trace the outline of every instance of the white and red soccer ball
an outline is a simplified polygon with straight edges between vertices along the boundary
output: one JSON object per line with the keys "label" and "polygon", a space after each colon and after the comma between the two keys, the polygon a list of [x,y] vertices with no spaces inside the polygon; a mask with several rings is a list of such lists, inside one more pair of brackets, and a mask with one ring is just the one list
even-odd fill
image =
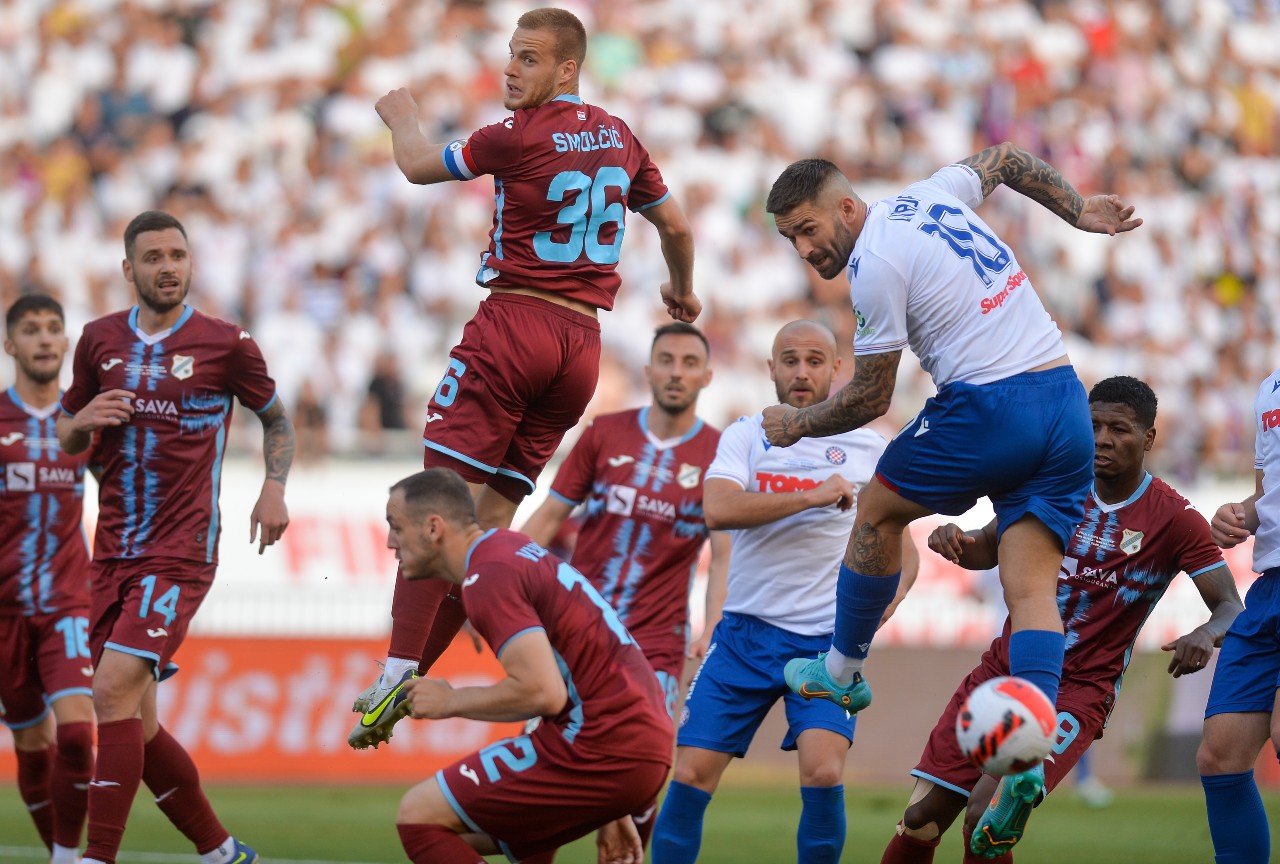
{"label": "white and red soccer ball", "polygon": [[999,776],[1028,770],[1041,762],[1050,752],[1055,742],[1057,722],[1056,709],[1043,692],[1029,681],[1015,677],[999,677],[983,682],[971,692],[957,714],[956,733],[960,748],[970,763],[985,773]]}

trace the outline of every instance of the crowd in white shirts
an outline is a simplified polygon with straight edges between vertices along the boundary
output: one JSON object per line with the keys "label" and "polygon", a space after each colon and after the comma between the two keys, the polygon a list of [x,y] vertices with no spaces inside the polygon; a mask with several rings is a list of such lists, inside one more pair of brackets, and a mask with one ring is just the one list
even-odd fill
{"label": "crowd in white shirts", "polygon": [[[845,281],[820,282],[773,230],[762,201],[775,176],[793,159],[820,154],[838,162],[867,201],[882,197],[992,143],[1008,139],[1045,158],[1082,192],[1113,191],[1136,203],[1145,228],[1112,242],[1080,234],[1013,192],[999,190],[980,212],[1017,255],[1067,336],[1069,351],[1086,384],[1115,373],[1143,377],[1160,395],[1160,441],[1150,467],[1175,482],[1235,472],[1251,463],[1253,386],[1277,364],[1280,303],[1280,4],[1263,0],[794,0],[567,2],[591,33],[583,96],[626,120],[649,149],[695,226],[696,280],[717,379],[703,395],[704,416],[719,426],[773,402],[762,367],[778,322],[812,316],[833,326],[848,351],[854,324]],[[131,300],[120,273],[123,224],[143,208],[167,208],[187,224],[196,258],[195,305],[251,327],[299,424],[303,456],[414,451],[425,404],[444,370],[445,355],[483,294],[472,282],[490,225],[492,189],[489,179],[419,189],[401,179],[373,103],[390,88],[412,86],[429,139],[446,142],[505,116],[498,96],[512,20],[533,3],[398,0],[0,0],[0,298],[7,306],[21,291],[50,290],[66,305],[70,330]],[[652,327],[664,320],[656,289],[665,272],[651,227],[631,219],[618,308],[601,316],[606,349],[597,409],[638,404]],[[930,391],[917,364],[904,362],[893,421],[906,422]],[[399,407],[407,430],[383,434]]]}

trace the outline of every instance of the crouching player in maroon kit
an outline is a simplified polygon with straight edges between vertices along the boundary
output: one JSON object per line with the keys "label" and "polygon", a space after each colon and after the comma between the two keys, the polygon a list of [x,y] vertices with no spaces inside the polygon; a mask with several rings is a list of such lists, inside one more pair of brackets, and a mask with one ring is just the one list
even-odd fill
{"label": "crouching player in maroon kit", "polygon": [[[1059,783],[1093,741],[1101,738],[1139,629],[1178,572],[1188,573],[1212,614],[1206,623],[1162,647],[1171,654],[1168,670],[1174,677],[1201,671],[1242,607],[1233,577],[1212,540],[1208,522],[1173,489],[1144,470],[1144,456],[1155,441],[1156,396],[1144,382],[1121,375],[1097,383],[1089,395],[1095,442],[1094,484],[1085,506],[1085,516],[1070,540],[1059,577],[1058,600],[1066,632],[1066,650],[1058,708],[1058,736],[1050,758],[1031,771],[998,779],[978,772],[960,753],[955,734],[956,715],[964,699],[980,682],[1009,673],[1009,623],[959,687],[937,723],[915,770],[916,786],[896,834],[883,855],[882,864],[920,864],[931,862],[942,834],[966,809],[964,862],[976,862],[999,856],[1012,861],[1011,847],[1021,839],[1031,808]],[[929,539],[931,549],[969,569],[981,570],[996,565],[995,523],[967,533],[950,524],[936,530]]]}
{"label": "crouching player in maroon kit", "polygon": [[[612,608],[581,574],[520,533],[480,527],[467,484],[451,470],[433,467],[393,485],[387,506],[388,546],[396,551],[405,579],[433,578],[461,587],[471,623],[497,655],[507,676],[492,686],[455,689],[441,679],[421,678],[407,682],[388,709],[422,719],[458,717],[499,722],[545,718],[534,732],[495,742],[451,765],[409,791],[402,800],[396,822],[406,853],[415,864],[482,864],[481,855],[503,853],[514,861],[556,848],[616,820],[643,817],[653,809],[671,763],[672,727],[661,690],[645,657]],[[601,853],[606,858],[642,860],[638,839],[630,830],[625,849]]]}
{"label": "crouching player in maroon kit", "polygon": [[252,864],[255,851],[227,834],[201,790],[197,769],[187,752],[157,721],[156,683],[177,671],[172,659],[215,576],[220,529],[219,498],[221,467],[234,396],[260,417],[267,474],[249,522],[251,543],[261,530],[259,553],[279,539],[289,522],[283,496],[294,448],[294,432],[255,341],[240,327],[203,315],[184,303],[194,271],[184,228],[170,214],[150,210],[134,218],[125,229],[123,273],[135,290],[137,306],[88,323],[75,350],[73,384],[63,397],[56,431],[65,453],[82,452],[97,431],[103,460],[91,587],[90,647],[94,663],[93,700],[99,723],[99,750],[89,793],[87,861],[114,863],[137,786],[144,782],[167,817],[194,844],[203,864]]}
{"label": "crouching player in maroon kit", "polygon": [[15,359],[15,384],[0,397],[0,719],[13,734],[18,767],[18,789],[54,864],[75,864],[85,817],[88,785],[93,763],[92,669],[87,642],[89,599],[89,557],[81,521],[85,471],[91,458],[88,452],[73,457],[60,451],[55,431],[59,390],[58,379],[68,346],[62,307],[50,296],[34,294],[22,297],[7,310],[5,351]]}
{"label": "crouching player in maroon kit", "polygon": [[[669,279],[660,292],[671,317],[691,323],[702,309],[692,284],[693,252],[691,227],[643,145],[622,120],[579,98],[579,74],[586,52],[586,31],[568,10],[545,8],[524,12],[510,41],[503,104],[513,115],[451,143],[431,144],[418,127],[418,107],[407,89],[391,91],[375,107],[392,134],[394,159],[408,180],[417,184],[465,181],[492,174],[495,194],[493,229],[475,281],[488,292],[451,353],[443,377],[428,406],[424,434],[424,465],[455,469],[471,486],[481,526],[506,528],[566,432],[577,424],[596,388],[601,347],[598,311],[611,309],[622,280],[617,272],[628,210],[640,214],[658,230]],[[434,581],[407,583],[400,577],[393,596],[391,638],[383,676],[357,698],[352,708],[364,714],[347,739],[357,749],[387,740],[391,730],[378,709],[415,670],[428,668],[455,636],[465,616],[456,590]]]}

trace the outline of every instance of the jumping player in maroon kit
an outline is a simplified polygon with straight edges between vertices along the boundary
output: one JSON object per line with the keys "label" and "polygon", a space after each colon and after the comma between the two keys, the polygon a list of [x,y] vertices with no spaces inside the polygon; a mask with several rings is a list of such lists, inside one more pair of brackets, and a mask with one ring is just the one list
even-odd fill
{"label": "jumping player in maroon kit", "polygon": [[[520,533],[480,527],[467,485],[449,469],[431,468],[393,485],[387,505],[388,539],[407,579],[432,578],[461,586],[472,624],[499,657],[506,677],[491,686],[454,688],[442,679],[418,678],[401,687],[387,710],[424,719],[458,717],[499,722],[545,718],[534,732],[495,742],[443,769],[405,794],[396,822],[408,858],[416,864],[482,864],[481,855],[502,853],[515,862],[557,847],[612,822],[646,814],[653,807],[671,764],[672,726],[650,664],[610,606],[581,574]],[[606,857],[643,857],[633,833],[625,853]]]}
{"label": "jumping player in maroon kit", "polygon": [[[428,184],[493,175],[495,191],[494,223],[475,281],[489,292],[450,355],[445,374],[429,404],[424,433],[424,466],[452,467],[469,483],[482,527],[507,527],[565,433],[579,422],[598,379],[600,348],[598,311],[611,309],[621,281],[617,272],[627,209],[641,214],[657,228],[670,277],[660,293],[672,318],[691,323],[702,309],[692,285],[693,255],[691,228],[647,152],[623,121],[579,98],[579,75],[586,51],[586,33],[580,21],[566,10],[546,8],[526,12],[518,20],[505,70],[504,105],[513,115],[452,143],[431,144],[418,127],[418,107],[406,88],[391,91],[375,107],[392,134],[395,162],[411,183]],[[455,589],[431,580],[410,585],[398,577],[392,607],[392,633],[384,673],[352,706],[363,715],[347,739],[357,749],[388,740],[391,730],[382,707],[402,681],[429,667],[454,637],[466,616]]]}
{"label": "jumping player in maroon kit", "polygon": [[[881,864],[924,864],[931,861],[942,834],[964,812],[964,862],[1012,858],[1011,848],[1021,839],[1032,807],[1061,781],[1092,742],[1102,735],[1139,629],[1178,572],[1188,573],[1211,613],[1209,621],[1161,647],[1171,653],[1168,671],[1176,677],[1202,670],[1242,606],[1233,577],[1212,540],[1208,522],[1173,489],[1144,470],[1144,457],[1155,441],[1156,396],[1144,382],[1121,375],[1097,383],[1089,395],[1095,442],[1094,485],[1085,506],[1085,516],[1069,542],[1059,577],[1058,600],[1067,636],[1061,689],[1057,698],[1058,736],[1050,758],[1033,770],[998,779],[978,772],[960,753],[954,732],[957,714],[965,696],[986,679],[1009,674],[1010,622],[954,694],[930,736],[919,764],[911,773],[918,779],[909,804]],[[932,550],[969,569],[986,569],[996,564],[995,523],[966,533],[950,523],[934,531],[928,542]]]}
{"label": "jumping player in maroon kit", "polygon": [[90,647],[95,667],[93,694],[100,732],[97,763],[89,794],[89,830],[84,862],[114,862],[136,790],[143,781],[156,797],[157,805],[195,846],[203,864],[252,864],[257,853],[224,830],[203,794],[196,768],[186,750],[157,722],[156,683],[177,671],[172,659],[215,576],[220,525],[218,500],[221,468],[233,397],[257,414],[263,425],[266,477],[251,516],[249,540],[259,539],[259,553],[279,539],[289,522],[283,494],[294,451],[294,431],[255,341],[240,327],[203,315],[185,304],[194,269],[184,228],[170,214],[148,210],[133,219],[125,229],[123,274],[136,290],[137,306],[88,323],[75,350],[73,385],[63,397],[56,432],[65,452],[80,453],[97,431],[103,457],[91,590]]}
{"label": "jumping player in maroon kit", "polygon": [[91,454],[69,455],[60,451],[55,431],[60,373],[68,345],[62,306],[50,296],[34,294],[21,297],[7,310],[5,350],[15,361],[15,384],[0,396],[0,720],[12,731],[17,759],[19,792],[55,864],[75,864],[86,813],[88,784],[93,766],[92,670],[87,642],[89,602],[89,556],[81,520],[85,473]]}

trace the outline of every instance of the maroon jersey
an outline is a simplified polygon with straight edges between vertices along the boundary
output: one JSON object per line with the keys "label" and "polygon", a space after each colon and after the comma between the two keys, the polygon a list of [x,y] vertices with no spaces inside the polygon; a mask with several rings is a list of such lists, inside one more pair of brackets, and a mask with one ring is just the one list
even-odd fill
{"label": "maroon jersey", "polygon": [[[1063,665],[1063,689],[1084,689],[1084,699],[1110,710],[1140,628],[1179,571],[1194,577],[1225,564],[1220,549],[1212,542],[1208,523],[1185,499],[1163,481],[1148,474],[1132,496],[1118,505],[1101,505],[1092,492],[1085,503],[1085,516],[1072,535],[1060,573],[1057,598],[1066,634],[1066,652]],[[1008,669],[1008,625],[991,649],[1004,667]]]}
{"label": "maroon jersey", "polygon": [[220,528],[218,498],[223,457],[234,397],[259,414],[275,402],[275,387],[256,342],[239,327],[186,308],[178,322],[167,332],[148,336],[137,330],[138,308],[113,314],[87,324],[75,350],[73,386],[63,395],[62,410],[70,416],[83,409],[100,392],[122,388],[136,393],[132,421],[99,431],[103,468],[100,483],[100,510],[94,546],[94,560],[164,556],[208,563],[216,562]]}
{"label": "maroon jersey", "polygon": [[609,757],[670,764],[673,731],[662,694],[649,664],[610,606],[579,572],[524,536],[513,531],[493,530],[486,532],[470,549],[462,595],[472,624],[499,657],[510,639],[532,629],[544,630],[556,655],[569,695],[560,714],[548,720],[575,752],[590,758]]}
{"label": "maroon jersey", "polygon": [[494,223],[476,282],[485,287],[546,289],[603,309],[611,309],[621,281],[616,271],[625,228],[626,209],[637,212],[662,202],[669,193],[655,164],[624,122],[600,108],[583,103],[577,96],[563,95],[541,106],[519,110],[502,122],[478,129],[468,139],[451,142],[442,153],[446,167],[458,180],[470,180],[482,174],[493,174],[495,190]]}
{"label": "maroon jersey", "polygon": [[572,560],[574,567],[588,577],[653,661],[656,653],[674,654],[682,663],[685,649],[690,582],[707,532],[703,512],[702,478],[715,456],[720,432],[699,419],[688,433],[675,441],[657,442],[647,431],[647,407],[597,417],[580,438],[560,469],[549,493],[569,505],[587,504]]}
{"label": "maroon jersey", "polygon": [[88,605],[88,549],[81,521],[85,471],[91,459],[89,450],[74,457],[61,452],[56,433],[57,406],[42,411],[24,404],[13,387],[0,396],[0,602],[0,614],[18,611],[25,615],[48,614]]}

